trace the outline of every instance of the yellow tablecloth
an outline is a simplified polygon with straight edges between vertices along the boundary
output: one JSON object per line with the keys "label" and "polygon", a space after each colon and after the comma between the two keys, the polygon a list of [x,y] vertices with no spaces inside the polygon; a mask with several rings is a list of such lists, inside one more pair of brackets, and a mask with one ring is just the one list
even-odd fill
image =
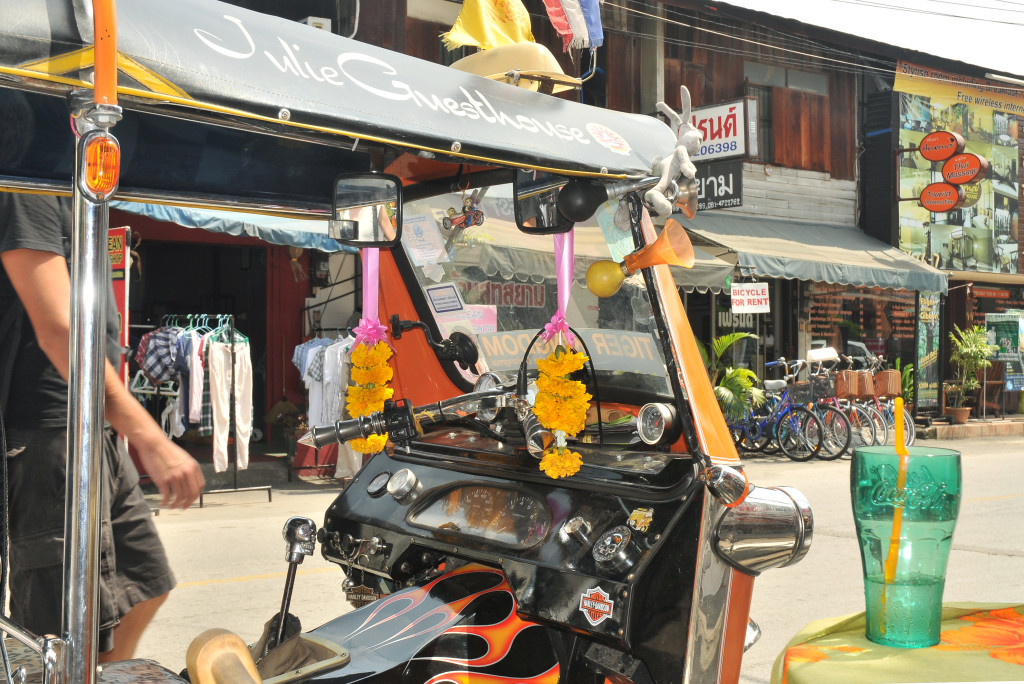
{"label": "yellow tablecloth", "polygon": [[1024,682],[1024,605],[955,603],[944,603],[943,608],[940,644],[928,648],[906,649],[878,645],[866,639],[864,613],[838,618],[830,618],[809,624],[793,638],[774,663],[771,684],[890,684],[948,682]]}

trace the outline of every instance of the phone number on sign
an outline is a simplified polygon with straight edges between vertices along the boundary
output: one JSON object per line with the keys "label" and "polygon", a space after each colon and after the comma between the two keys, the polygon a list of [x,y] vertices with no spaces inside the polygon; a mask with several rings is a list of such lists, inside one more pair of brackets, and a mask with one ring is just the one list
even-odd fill
{"label": "phone number on sign", "polygon": [[728,141],[730,142],[714,143],[706,145],[702,145],[699,151],[699,155],[704,155],[721,153],[735,151],[739,150],[737,141]]}

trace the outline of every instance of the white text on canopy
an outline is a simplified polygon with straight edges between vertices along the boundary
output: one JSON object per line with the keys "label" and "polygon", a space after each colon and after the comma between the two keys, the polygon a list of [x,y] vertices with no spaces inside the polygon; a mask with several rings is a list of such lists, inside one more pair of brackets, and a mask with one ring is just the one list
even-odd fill
{"label": "white text on canopy", "polygon": [[768,283],[743,283],[732,285],[731,297],[733,313],[766,313],[770,312],[769,288]]}

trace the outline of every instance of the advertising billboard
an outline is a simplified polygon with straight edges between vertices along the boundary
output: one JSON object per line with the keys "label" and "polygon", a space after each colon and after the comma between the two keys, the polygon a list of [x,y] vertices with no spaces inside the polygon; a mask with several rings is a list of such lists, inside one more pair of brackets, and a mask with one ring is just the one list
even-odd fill
{"label": "advertising billboard", "polygon": [[[1018,138],[1020,121],[1024,120],[1024,92],[1017,88],[982,79],[966,77],[902,61],[898,63],[894,87],[899,99],[899,147],[906,151],[899,158],[899,196],[903,198],[927,196],[924,200],[899,202],[899,247],[943,270],[1007,273],[1022,273],[1018,253],[1023,238],[1019,226],[1020,184],[1018,178]],[[963,149],[951,150],[937,162],[930,152],[959,141],[963,140]]]}

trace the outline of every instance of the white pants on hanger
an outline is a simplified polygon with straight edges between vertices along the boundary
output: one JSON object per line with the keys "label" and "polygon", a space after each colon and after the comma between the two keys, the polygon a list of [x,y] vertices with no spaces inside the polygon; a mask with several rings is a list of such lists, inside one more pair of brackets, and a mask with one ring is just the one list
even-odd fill
{"label": "white pants on hanger", "polygon": [[[214,468],[216,472],[224,472],[228,466],[227,443],[230,430],[231,364],[232,344],[214,342],[209,345],[207,364],[210,375],[210,393],[214,426],[213,441],[213,452]],[[252,371],[249,344],[235,343],[234,393],[235,403],[235,454],[238,469],[246,469],[248,464],[249,444],[252,428]]]}

